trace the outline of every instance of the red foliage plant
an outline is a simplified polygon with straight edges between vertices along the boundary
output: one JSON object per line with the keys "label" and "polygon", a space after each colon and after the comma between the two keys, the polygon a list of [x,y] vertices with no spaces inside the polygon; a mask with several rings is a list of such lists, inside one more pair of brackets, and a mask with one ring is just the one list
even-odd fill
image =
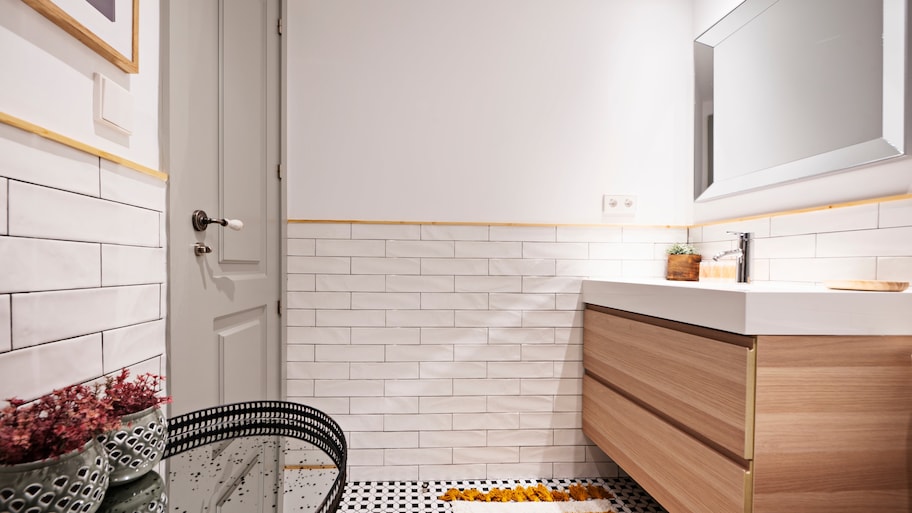
{"label": "red foliage plant", "polygon": [[159,394],[164,377],[149,373],[137,376],[133,381],[127,381],[129,374],[128,369],[124,369],[117,377],[108,377],[103,388],[103,398],[110,403],[114,415],[118,417],[138,412],[151,407],[172,402],[170,396],[163,396]]}
{"label": "red foliage plant", "polygon": [[81,447],[101,433],[117,428],[120,424],[119,417],[113,414],[113,408],[109,402],[98,397],[93,389],[83,385],[72,385],[54,391],[29,404],[18,398],[8,399],[9,405],[0,411],[0,464],[13,464],[37,461],[62,455]]}

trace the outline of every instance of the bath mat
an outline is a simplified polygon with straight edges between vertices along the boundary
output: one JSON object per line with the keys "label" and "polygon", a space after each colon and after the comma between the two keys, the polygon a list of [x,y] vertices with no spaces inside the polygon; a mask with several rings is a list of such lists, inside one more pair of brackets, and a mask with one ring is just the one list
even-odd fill
{"label": "bath mat", "polygon": [[495,488],[485,494],[476,489],[460,490],[452,488],[439,498],[450,503],[453,513],[615,513],[611,500],[616,497],[607,488],[595,485],[571,484],[567,489],[550,489],[541,483],[528,487],[518,486],[512,489],[503,489]]}
{"label": "bath mat", "polygon": [[496,502],[454,501],[450,503],[453,513],[617,513],[610,500],[604,499],[593,499],[583,501],[549,502]]}

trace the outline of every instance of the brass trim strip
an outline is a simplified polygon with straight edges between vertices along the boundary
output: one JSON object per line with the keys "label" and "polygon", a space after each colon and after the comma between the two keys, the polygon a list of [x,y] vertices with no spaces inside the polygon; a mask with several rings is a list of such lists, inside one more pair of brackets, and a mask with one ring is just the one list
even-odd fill
{"label": "brass trim strip", "polygon": [[286,470],[331,470],[338,468],[334,465],[285,465],[284,468]]}
{"label": "brass trim strip", "polygon": [[469,222],[447,221],[400,221],[360,220],[342,220],[288,219],[287,224],[366,224],[389,225],[423,225],[446,226],[492,226],[515,227],[536,227],[553,228],[560,227],[603,228],[607,227],[630,228],[642,228],[685,229],[689,226],[679,225],[648,225],[616,224],[599,224],[593,223],[589,224],[557,223],[531,223],[509,222]]}
{"label": "brass trim strip", "polygon": [[23,130],[83,152],[106,160],[166,182],[168,178],[168,174],[142,165],[132,161],[68,137],[0,111],[0,122]]}

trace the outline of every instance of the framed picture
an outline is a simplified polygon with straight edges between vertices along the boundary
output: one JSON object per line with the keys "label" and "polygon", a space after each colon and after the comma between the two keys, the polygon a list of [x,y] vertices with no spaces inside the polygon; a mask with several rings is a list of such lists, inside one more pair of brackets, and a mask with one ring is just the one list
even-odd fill
{"label": "framed picture", "polygon": [[100,55],[128,73],[138,73],[138,48],[139,0],[22,0],[27,4]]}

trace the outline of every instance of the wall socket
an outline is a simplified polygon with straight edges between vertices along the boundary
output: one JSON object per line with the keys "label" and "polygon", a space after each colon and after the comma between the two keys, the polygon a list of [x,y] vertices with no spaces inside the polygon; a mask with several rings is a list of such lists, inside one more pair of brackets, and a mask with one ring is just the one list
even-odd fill
{"label": "wall socket", "polygon": [[638,202],[636,195],[620,195],[604,194],[602,201],[602,210],[604,215],[631,216],[636,214]]}

